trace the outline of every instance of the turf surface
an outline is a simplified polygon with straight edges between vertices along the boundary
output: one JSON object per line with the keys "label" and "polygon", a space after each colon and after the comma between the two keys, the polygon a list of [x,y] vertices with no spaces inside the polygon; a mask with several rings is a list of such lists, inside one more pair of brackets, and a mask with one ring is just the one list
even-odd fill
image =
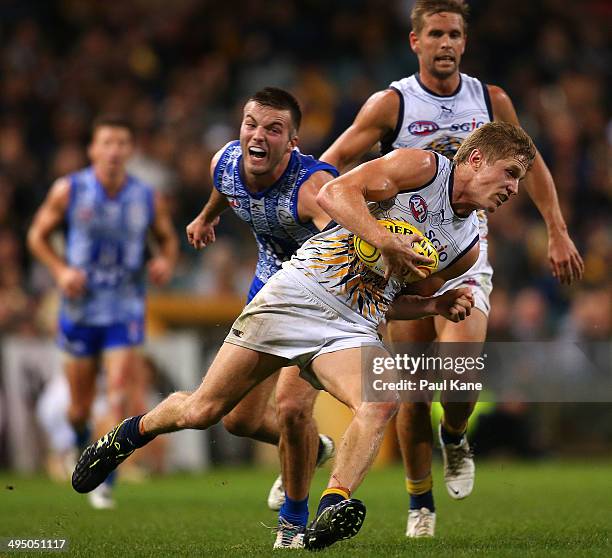
{"label": "turf surface", "polygon": [[[372,471],[357,494],[368,506],[368,515],[361,533],[354,539],[340,543],[325,551],[321,556],[416,556],[420,557],[491,556],[612,556],[612,462],[585,463],[478,463],[475,492],[466,501],[451,501],[445,492],[439,468],[434,471],[438,523],[436,539],[409,541],[404,536],[407,501],[401,468],[396,467]],[[262,524],[275,525],[275,514],[264,507],[267,491],[276,474],[272,470],[222,469],[195,476],[175,476],[154,479],[144,484],[120,484],[117,490],[118,508],[114,511],[95,511],[89,508],[85,499],[66,486],[52,483],[40,477],[29,478],[0,473],[0,537],[69,538],[70,546],[64,556],[111,556],[118,558],[137,556],[271,556],[273,536]],[[311,511],[326,480],[327,471],[318,471],[312,493]],[[292,555],[311,555],[305,551],[290,551]]]}

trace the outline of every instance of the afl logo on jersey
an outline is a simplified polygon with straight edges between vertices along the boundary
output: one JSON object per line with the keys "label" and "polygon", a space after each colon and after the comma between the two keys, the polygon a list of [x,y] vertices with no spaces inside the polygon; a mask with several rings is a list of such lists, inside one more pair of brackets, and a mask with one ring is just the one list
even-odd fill
{"label": "afl logo on jersey", "polygon": [[417,221],[417,222],[422,223],[426,220],[428,212],[427,205],[425,201],[422,196],[418,195],[413,195],[409,200],[409,205],[411,212],[413,216]]}
{"label": "afl logo on jersey", "polygon": [[420,136],[424,136],[429,135],[439,130],[439,126],[435,122],[431,121],[416,121],[411,123],[408,127],[408,131],[413,135]]}

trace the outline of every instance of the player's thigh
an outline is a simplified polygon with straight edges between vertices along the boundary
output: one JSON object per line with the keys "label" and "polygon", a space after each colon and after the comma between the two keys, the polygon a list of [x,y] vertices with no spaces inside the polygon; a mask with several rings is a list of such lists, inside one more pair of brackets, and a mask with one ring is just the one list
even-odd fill
{"label": "player's thigh", "polygon": [[[438,339],[441,343],[439,350],[442,354],[455,358],[459,357],[464,358],[468,357],[475,358],[480,356],[486,337],[488,319],[485,313],[474,307],[470,316],[461,322],[455,323],[439,317],[435,317],[438,334]],[[466,391],[464,392],[442,392],[440,396],[441,402],[445,409],[450,405],[454,405],[458,408],[465,407],[465,412],[468,416],[479,395],[478,391]],[[461,372],[461,379],[466,382],[476,382],[482,380],[476,370]],[[454,371],[448,371],[451,379],[458,378]]]}
{"label": "player's thigh", "polygon": [[462,321],[455,323],[438,316],[434,318],[435,327],[437,339],[442,342],[483,343],[486,338],[488,319],[485,313],[477,308],[473,308],[470,316]]}
{"label": "player's thigh", "polygon": [[387,340],[394,345],[405,342],[429,343],[436,338],[436,331],[433,318],[425,318],[418,320],[391,320],[387,322],[386,328]]}
{"label": "player's thigh", "polygon": [[382,347],[371,346],[345,349],[320,355],[315,358],[310,366],[312,371],[325,390],[354,411],[358,408],[362,401],[362,374],[366,371],[366,367],[371,370],[373,358],[386,358],[390,354]]}
{"label": "player's thigh", "polygon": [[189,399],[189,405],[197,406],[210,404],[221,408],[224,414],[228,412],[249,392],[281,368],[286,365],[287,359],[225,342],[221,347],[198,388]]}
{"label": "player's thigh", "polygon": [[262,420],[268,406],[272,398],[272,395],[279,376],[279,372],[276,372],[254,387],[235,407],[228,416],[232,421],[253,423]]}

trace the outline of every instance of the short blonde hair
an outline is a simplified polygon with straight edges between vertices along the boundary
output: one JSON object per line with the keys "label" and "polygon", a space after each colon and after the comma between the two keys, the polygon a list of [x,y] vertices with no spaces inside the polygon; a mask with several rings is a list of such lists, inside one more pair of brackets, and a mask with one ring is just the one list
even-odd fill
{"label": "short blonde hair", "polygon": [[479,150],[488,164],[492,164],[501,159],[514,158],[524,164],[527,169],[531,167],[536,155],[536,147],[527,133],[520,127],[507,122],[491,122],[483,125],[469,135],[457,151],[453,159],[456,164],[466,163],[471,153],[475,148]]}
{"label": "short blonde hair", "polygon": [[467,22],[469,14],[469,6],[461,0],[416,0],[415,4],[411,12],[411,16],[412,30],[418,35],[422,30],[424,26],[424,17],[430,15],[446,12],[459,14],[463,20],[464,32],[467,31]]}

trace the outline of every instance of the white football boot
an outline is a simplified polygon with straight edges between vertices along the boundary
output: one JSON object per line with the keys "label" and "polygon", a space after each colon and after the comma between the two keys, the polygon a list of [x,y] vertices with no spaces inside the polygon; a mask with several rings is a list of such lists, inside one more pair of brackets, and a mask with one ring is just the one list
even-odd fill
{"label": "white football boot", "polygon": [[465,434],[460,444],[443,444],[441,433],[441,424],[439,427],[439,435],[442,451],[444,470],[444,479],[448,493],[453,499],[462,499],[470,495],[473,489],[475,474],[475,465],[472,453]]}
{"label": "white football boot", "polygon": [[283,518],[279,518],[278,526],[276,528],[276,539],[272,549],[281,549],[285,548],[292,549],[304,549],[304,535],[306,526],[296,525],[291,524]]}
{"label": "white football boot", "polygon": [[[282,477],[282,475],[279,475],[272,485],[267,499],[267,503],[270,510],[279,511],[285,500],[285,492]],[[335,455],[335,445],[333,440],[329,437],[323,434],[319,434],[319,439],[322,447],[322,451],[315,466],[320,467]]]}
{"label": "white football boot", "polygon": [[102,483],[87,495],[91,507],[98,510],[111,510],[115,508],[115,501],[112,494],[112,487],[106,483]]}
{"label": "white football boot", "polygon": [[409,510],[407,525],[406,536],[410,538],[421,538],[434,537],[435,530],[436,514],[424,506],[420,509]]}

